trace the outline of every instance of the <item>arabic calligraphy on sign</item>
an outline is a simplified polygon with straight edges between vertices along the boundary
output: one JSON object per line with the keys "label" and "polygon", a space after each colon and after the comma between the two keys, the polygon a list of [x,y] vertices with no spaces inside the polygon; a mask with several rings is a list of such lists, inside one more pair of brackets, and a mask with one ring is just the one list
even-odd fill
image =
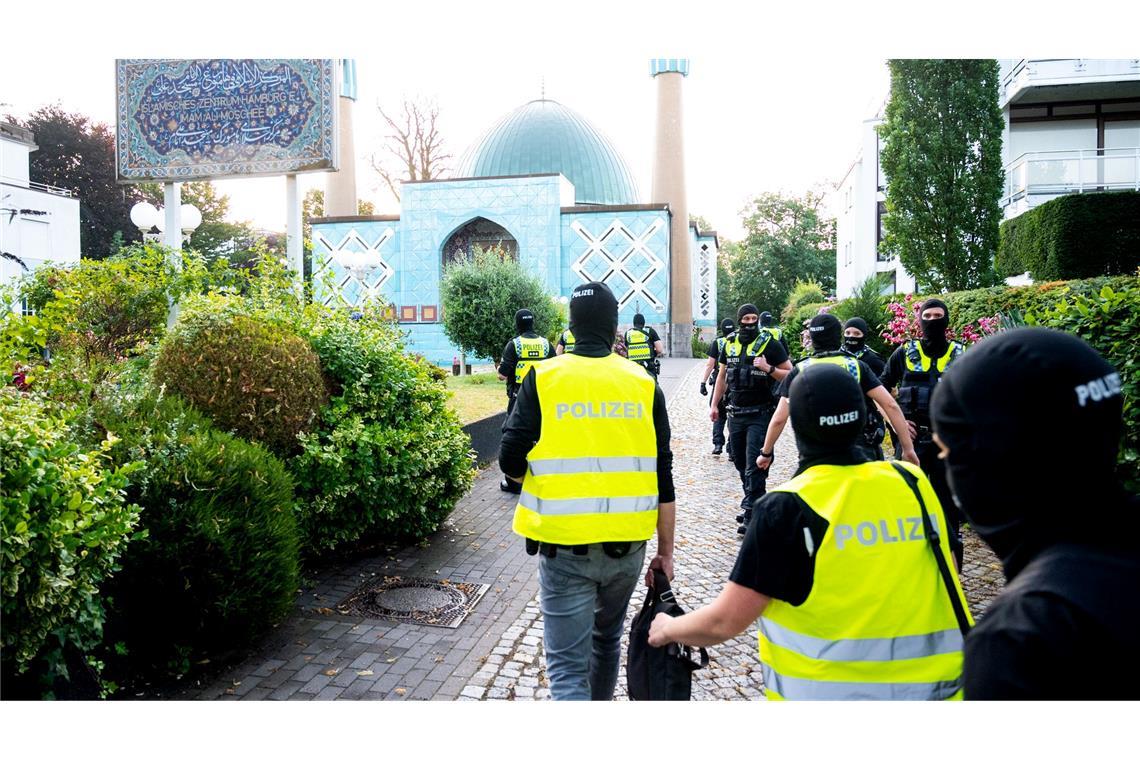
{"label": "arabic calligraphy on sign", "polygon": [[162,157],[179,148],[193,158],[227,159],[255,155],[258,145],[276,145],[286,149],[300,134],[313,111],[317,101],[288,62],[273,62],[269,68],[252,60],[193,61],[181,75],[160,74],[144,89],[133,117],[144,140]]}

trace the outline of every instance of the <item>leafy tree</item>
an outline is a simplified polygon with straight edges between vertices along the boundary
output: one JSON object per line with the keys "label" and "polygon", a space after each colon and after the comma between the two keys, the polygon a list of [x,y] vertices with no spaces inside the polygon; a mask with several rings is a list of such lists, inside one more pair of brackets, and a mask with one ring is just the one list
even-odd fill
{"label": "leafy tree", "polygon": [[824,195],[810,191],[801,197],[786,196],[776,193],[764,193],[754,198],[742,212],[742,218],[748,235],[737,247],[726,246],[731,282],[728,289],[731,304],[753,303],[761,310],[779,314],[787,303],[788,297],[797,280],[813,280],[819,283],[828,294],[835,290],[835,221],[823,216]]}
{"label": "leafy tree", "polygon": [[30,176],[33,181],[71,190],[80,201],[80,223],[81,251],[84,258],[103,259],[118,249],[113,244],[115,233],[121,233],[126,242],[140,241],[140,234],[129,219],[130,208],[143,197],[137,186],[116,184],[114,130],[107,124],[93,121],[81,114],[64,112],[59,105],[48,105],[33,113],[24,121],[23,126],[32,130],[38,149],[30,154]]}
{"label": "leafy tree", "polygon": [[560,321],[558,309],[538,278],[525,270],[501,248],[484,249],[476,245],[471,260],[447,266],[441,285],[444,330],[449,339],[465,352],[498,362],[505,344],[515,336],[514,315],[518,309],[529,308],[535,315],[535,332],[547,336]]}
{"label": "leafy tree", "polygon": [[905,268],[914,275],[922,291],[959,290],[987,286],[997,282],[992,262],[998,245],[1001,216],[999,204],[1004,176],[1001,164],[1002,116],[998,103],[998,66],[996,60],[906,59],[889,61],[892,88],[884,123],[878,128],[883,141],[881,163],[887,179],[884,250],[898,255]]}
{"label": "leafy tree", "polygon": [[[210,181],[183,183],[181,191],[182,203],[194,205],[202,213],[202,223],[193,231],[188,246],[201,253],[210,261],[250,247],[255,236],[251,223],[247,222],[234,223],[226,221],[230,200],[229,196],[218,192],[216,186]],[[164,205],[164,193],[162,185],[154,183],[139,185],[145,199],[158,207]]]}

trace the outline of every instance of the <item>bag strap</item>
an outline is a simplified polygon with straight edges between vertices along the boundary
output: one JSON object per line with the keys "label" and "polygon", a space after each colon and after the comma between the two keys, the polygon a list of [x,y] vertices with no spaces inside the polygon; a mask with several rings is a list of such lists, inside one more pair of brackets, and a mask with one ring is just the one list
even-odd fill
{"label": "bag strap", "polygon": [[[706,648],[702,647],[696,648],[680,644],[672,643],[666,646],[666,652],[683,663],[691,670],[698,670],[708,666],[710,659]],[[668,603],[680,608],[677,602],[667,577],[660,569],[653,568],[653,604],[655,608],[662,603]],[[699,652],[699,661],[694,661],[691,655],[695,652]]]}
{"label": "bag strap", "polygon": [[897,462],[891,462],[892,467],[899,473],[917,498],[922,514],[924,532],[933,552],[945,587],[949,596],[961,633],[965,636],[971,628],[969,621],[958,594],[947,562],[940,548],[940,538],[933,528],[932,523],[923,498],[919,490],[917,478]]}

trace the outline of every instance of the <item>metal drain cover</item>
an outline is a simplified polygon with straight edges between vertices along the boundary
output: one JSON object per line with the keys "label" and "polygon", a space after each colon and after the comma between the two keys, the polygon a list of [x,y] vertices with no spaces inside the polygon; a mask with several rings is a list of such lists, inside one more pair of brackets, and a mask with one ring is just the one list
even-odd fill
{"label": "metal drain cover", "polygon": [[398,576],[386,576],[363,585],[337,606],[342,613],[366,617],[385,618],[449,628],[457,628],[488,589],[490,585]]}

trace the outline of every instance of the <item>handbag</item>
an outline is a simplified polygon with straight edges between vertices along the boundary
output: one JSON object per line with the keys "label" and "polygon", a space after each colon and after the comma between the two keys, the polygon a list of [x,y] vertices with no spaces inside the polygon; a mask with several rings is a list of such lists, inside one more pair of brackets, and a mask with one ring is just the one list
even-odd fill
{"label": "handbag", "polygon": [[[692,672],[708,665],[709,657],[705,648],[694,649],[686,645],[671,643],[663,647],[651,647],[648,641],[650,627],[657,614],[664,613],[675,617],[685,614],[685,610],[678,604],[665,574],[659,570],[653,569],[654,587],[648,590],[644,603],[632,622],[626,672],[629,697],[635,701],[688,701],[691,697]],[[693,658],[699,651],[699,658]]]}

